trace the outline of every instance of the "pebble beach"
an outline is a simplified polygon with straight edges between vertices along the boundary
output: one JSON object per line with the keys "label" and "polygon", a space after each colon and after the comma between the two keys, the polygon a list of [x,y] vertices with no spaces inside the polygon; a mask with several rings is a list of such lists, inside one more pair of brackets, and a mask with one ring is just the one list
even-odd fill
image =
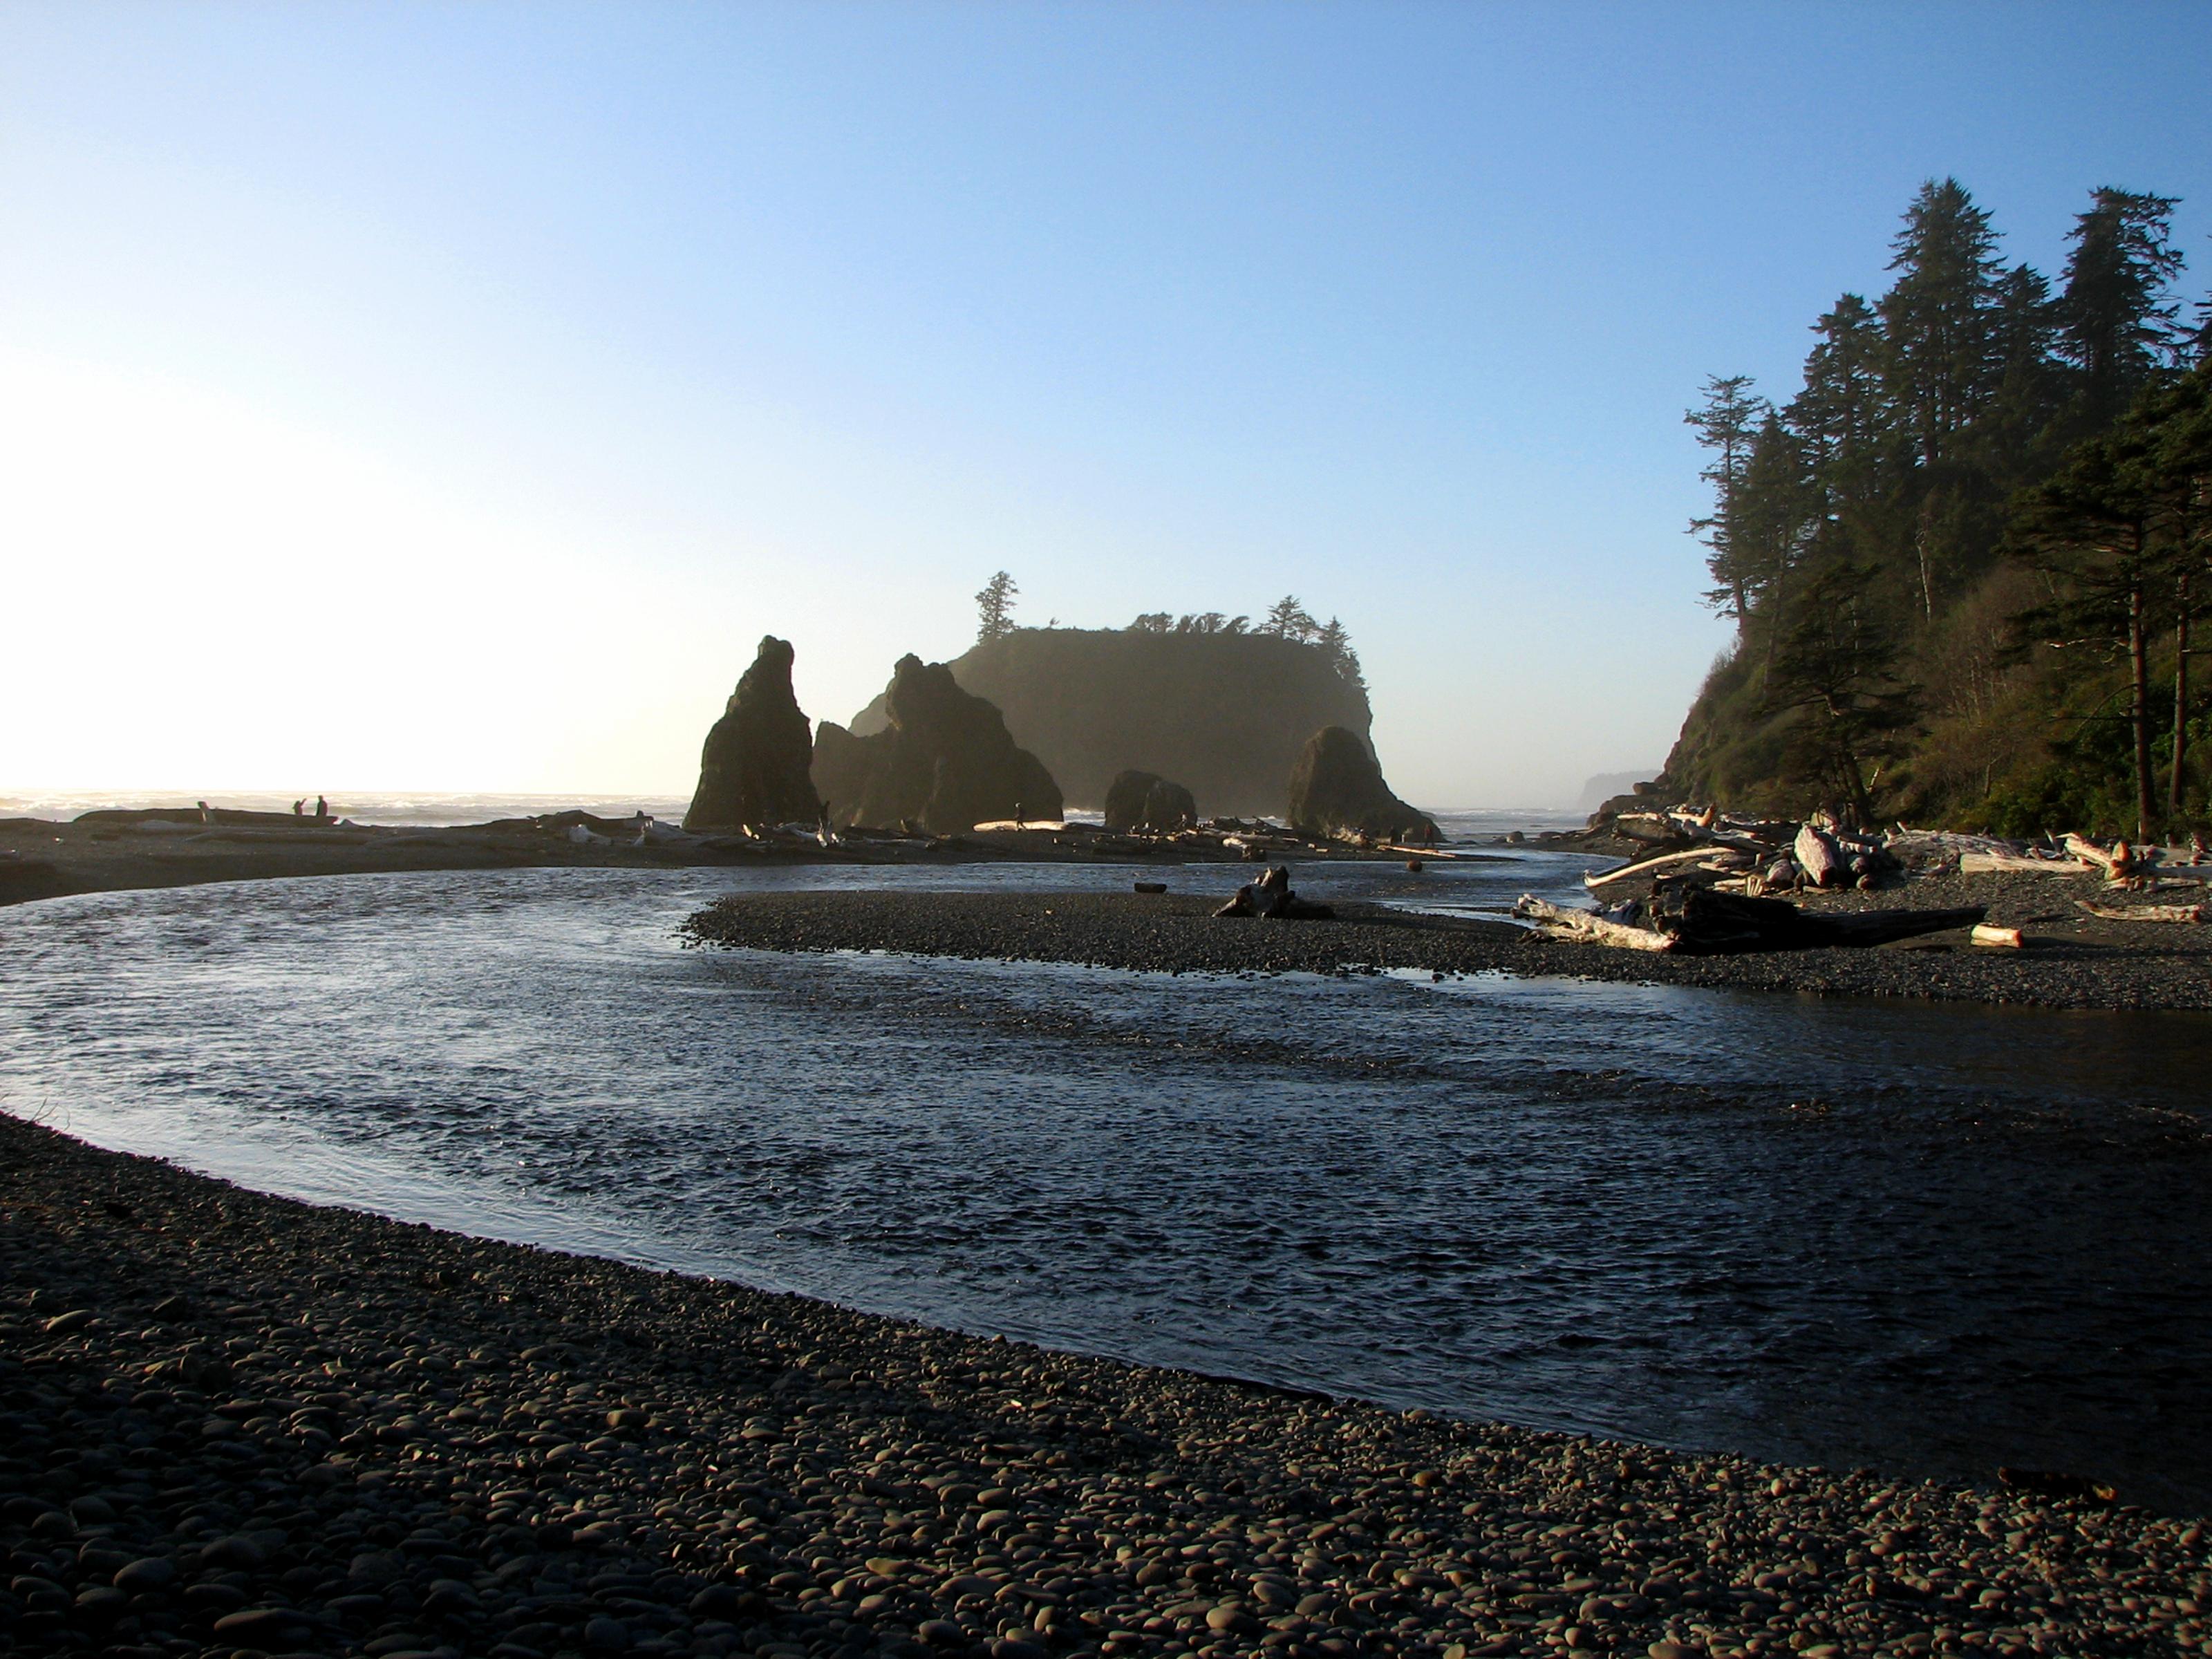
{"label": "pebble beach", "polygon": [[735,894],[694,916],[690,931],[701,943],[774,951],[875,951],[958,958],[1051,961],[1162,972],[1343,974],[1388,968],[1458,975],[1492,972],[1826,995],[1898,997],[2081,1009],[2212,1010],[2212,927],[2103,921],[2077,909],[2074,899],[2106,900],[2101,881],[2036,875],[1940,876],[1872,893],[1809,895],[1808,908],[1987,907],[1991,921],[2024,929],[2027,948],[1994,951],[1972,945],[1963,928],[1871,949],[1826,949],[1726,956],[1665,956],[1544,939],[1508,922],[1366,906],[1342,907],[1334,920],[1279,921],[1212,917],[1239,878],[1224,871],[1178,872],[1168,894],[1008,894],[824,891]]}
{"label": "pebble beach", "polygon": [[764,1656],[764,1659],[1206,1654],[1214,1659],[1513,1654],[2132,1654],[2206,1650],[2207,1546],[2198,1522],[2045,1490],[1991,1490],[1748,1462],[1403,1412],[957,1334],[733,1285],[480,1240],[270,1197],[0,1120],[0,1534],[11,1570],[0,1621],[15,1651],[150,1655]]}

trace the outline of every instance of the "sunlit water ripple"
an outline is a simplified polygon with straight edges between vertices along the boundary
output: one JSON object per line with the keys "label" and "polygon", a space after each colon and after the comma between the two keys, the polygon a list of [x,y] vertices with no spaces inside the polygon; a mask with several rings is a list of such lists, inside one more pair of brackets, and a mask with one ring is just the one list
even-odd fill
{"label": "sunlit water ripple", "polygon": [[[2000,1462],[2087,1471],[2166,1507],[2212,1508],[2212,1450],[2200,1433],[2211,1370],[2205,1018],[1884,1005],[1489,976],[1235,979],[852,956],[796,958],[678,948],[679,920],[732,885],[1126,886],[1131,872],[1058,866],[926,871],[543,872],[368,876],[85,896],[0,911],[0,1105],[267,1189],[508,1237],[732,1277],[977,1331],[1452,1411],[1774,1458],[1987,1478]],[[1579,863],[1536,854],[1510,865],[1304,872],[1301,888],[1480,907],[1571,884]],[[1190,868],[1177,883],[1213,888],[1230,872]]]}

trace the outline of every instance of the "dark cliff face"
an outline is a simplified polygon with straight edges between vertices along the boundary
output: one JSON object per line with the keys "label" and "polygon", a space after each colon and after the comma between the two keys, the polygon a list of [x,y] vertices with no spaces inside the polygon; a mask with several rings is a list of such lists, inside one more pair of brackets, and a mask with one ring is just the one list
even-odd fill
{"label": "dark cliff face", "polygon": [[761,641],[754,663],[744,672],[703,746],[700,781],[684,826],[694,831],[791,823],[814,823],[820,807],[810,776],[811,752],[809,722],[796,703],[791,683],[793,648],[788,642],[769,635]]}
{"label": "dark cliff face", "polygon": [[1367,744],[1358,735],[1339,726],[1316,732],[1303,750],[1290,776],[1288,815],[1294,827],[1314,836],[1363,835],[1382,840],[1429,842],[1438,838],[1434,822],[1395,796],[1389,787]]}
{"label": "dark cliff face", "polygon": [[925,665],[910,654],[900,659],[882,702],[884,725],[878,730],[859,733],[825,721],[817,735],[811,779],[836,823],[888,826],[909,821],[938,834],[957,833],[981,823],[1012,818],[1057,819],[1062,811],[1062,794],[1049,770],[1033,755],[1018,747],[997,708],[961,689],[946,665]]}
{"label": "dark cliff face", "polygon": [[[997,704],[1016,743],[1036,754],[1079,806],[1100,807],[1115,777],[1127,769],[1146,770],[1186,785],[1209,815],[1279,816],[1286,809],[1285,783],[1308,738],[1319,727],[1336,726],[1365,737],[1371,718],[1364,691],[1316,647],[1266,635],[1164,634],[1124,630],[1023,629],[976,647],[949,665],[960,686]],[[853,723],[856,732],[880,729],[884,708],[880,699]]]}

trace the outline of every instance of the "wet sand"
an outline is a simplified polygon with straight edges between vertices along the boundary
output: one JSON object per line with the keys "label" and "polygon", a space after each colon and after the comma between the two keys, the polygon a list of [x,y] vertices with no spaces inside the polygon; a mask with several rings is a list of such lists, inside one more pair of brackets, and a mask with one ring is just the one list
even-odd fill
{"label": "wet sand", "polygon": [[705,944],[781,951],[870,950],[966,958],[1055,961],[1158,971],[1348,973],[1370,969],[1412,969],[1452,975],[1489,971],[1814,994],[1903,997],[2098,1009],[2212,1010],[2212,927],[2100,921],[2073,908],[2075,897],[2105,898],[2094,878],[2006,875],[1934,878],[1879,893],[1814,896],[1812,908],[1989,907],[1991,921],[2025,927],[2030,945],[2017,951],[1972,946],[1963,929],[1883,946],[1721,957],[1660,956],[1541,939],[1510,924],[1344,906],[1334,921],[1215,920],[1208,913],[1243,878],[1225,872],[1194,872],[1168,895],[1010,895],[824,892],[733,895],[694,917],[690,931]]}
{"label": "wet sand", "polygon": [[1215,1659],[1534,1652],[2128,1654],[2204,1651],[2205,1532],[2195,1522],[2082,1501],[1750,1463],[1388,1410],[945,1333],[806,1300],[465,1237],[260,1195],[0,1119],[0,1533],[14,1576],[0,1611],[19,1650],[121,1654],[761,1655],[766,1657],[1206,1654]]}

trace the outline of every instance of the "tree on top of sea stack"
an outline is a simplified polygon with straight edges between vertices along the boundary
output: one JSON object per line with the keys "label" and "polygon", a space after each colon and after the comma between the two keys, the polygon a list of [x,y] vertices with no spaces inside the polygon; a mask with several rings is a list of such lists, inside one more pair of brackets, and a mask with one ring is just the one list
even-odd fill
{"label": "tree on top of sea stack", "polygon": [[1019,589],[1009,573],[1002,569],[994,574],[975,597],[979,608],[980,621],[978,643],[997,639],[1012,632],[1015,625],[1012,620],[1013,601]]}
{"label": "tree on top of sea stack", "polygon": [[1318,836],[1364,836],[1379,840],[1432,842],[1441,837],[1433,821],[1395,796],[1385,781],[1375,757],[1357,734],[1340,726],[1328,726],[1315,733],[1295,764],[1289,784],[1289,817],[1299,832]]}
{"label": "tree on top of sea stack", "polygon": [[787,823],[815,823],[822,811],[811,779],[812,745],[809,720],[796,703],[791,684],[793,648],[783,640],[766,635],[704,744],[699,783],[684,825],[687,830],[724,830]]}

